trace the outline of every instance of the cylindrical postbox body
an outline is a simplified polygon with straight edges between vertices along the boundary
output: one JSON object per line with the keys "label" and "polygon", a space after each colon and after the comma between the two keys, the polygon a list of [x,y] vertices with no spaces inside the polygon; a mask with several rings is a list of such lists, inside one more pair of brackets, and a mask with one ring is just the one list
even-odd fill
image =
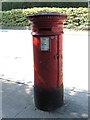
{"label": "cylindrical postbox body", "polygon": [[33,46],[34,56],[34,98],[36,107],[42,110],[48,111],[53,110],[59,107],[63,104],[63,82],[62,61],[63,58],[62,53],[62,44],[63,26],[63,22],[67,17],[67,16],[62,14],[50,12],[46,12],[44,13],[39,13],[31,15],[28,15],[27,18],[28,20],[32,21],[33,25],[32,26]]}

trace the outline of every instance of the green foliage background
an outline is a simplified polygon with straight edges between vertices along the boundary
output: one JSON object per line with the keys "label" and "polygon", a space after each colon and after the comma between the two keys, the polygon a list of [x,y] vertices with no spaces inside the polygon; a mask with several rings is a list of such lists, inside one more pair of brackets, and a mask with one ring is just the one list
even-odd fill
{"label": "green foliage background", "polygon": [[12,27],[16,26],[14,27],[19,26],[30,26],[31,24],[31,22],[28,22],[26,18],[27,14],[34,14],[40,12],[56,12],[60,13],[67,14],[68,18],[64,23],[64,27],[70,29],[74,29],[81,30],[79,29],[83,30],[87,30],[89,25],[90,25],[89,23],[88,16],[88,8],[78,7],[80,8],[59,8],[51,7],[53,8],[49,7],[50,8],[46,7],[33,7],[35,8],[21,9],[14,9],[7,11],[0,11],[0,12],[2,15],[2,19],[0,21],[3,21],[0,23],[4,26],[14,26]]}
{"label": "green foliage background", "polygon": [[42,0],[39,0],[39,2],[27,2],[24,1],[26,0],[22,0],[25,2],[22,2],[19,0],[17,1],[19,2],[10,2],[11,1],[9,0],[9,2],[3,2],[2,3],[2,8],[3,12],[4,10],[19,9],[23,9],[37,7],[54,7],[58,8],[56,7],[62,8],[66,7],[67,8],[72,7],[76,8],[81,7],[88,7],[88,2],[74,2],[71,0],[73,2],[40,2]]}

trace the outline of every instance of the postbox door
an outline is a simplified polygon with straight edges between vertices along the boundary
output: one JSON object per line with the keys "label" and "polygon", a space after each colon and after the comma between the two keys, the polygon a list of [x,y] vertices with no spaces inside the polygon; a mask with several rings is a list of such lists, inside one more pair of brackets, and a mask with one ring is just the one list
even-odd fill
{"label": "postbox door", "polygon": [[34,36],[33,39],[34,56],[34,84],[35,86],[39,86],[45,88],[54,88],[58,87],[59,81],[59,50],[58,37],[57,35],[55,36]]}

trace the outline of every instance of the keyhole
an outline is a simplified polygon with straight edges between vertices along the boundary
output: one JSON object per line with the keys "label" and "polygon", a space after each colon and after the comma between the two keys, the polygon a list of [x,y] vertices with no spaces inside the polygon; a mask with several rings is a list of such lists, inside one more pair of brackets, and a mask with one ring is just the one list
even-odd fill
{"label": "keyhole", "polygon": [[59,55],[57,53],[55,56],[55,59],[59,59]]}

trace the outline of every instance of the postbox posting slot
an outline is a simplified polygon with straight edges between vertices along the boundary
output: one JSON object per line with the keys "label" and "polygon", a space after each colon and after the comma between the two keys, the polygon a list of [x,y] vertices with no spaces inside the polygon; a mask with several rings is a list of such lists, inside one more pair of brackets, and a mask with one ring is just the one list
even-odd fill
{"label": "postbox posting slot", "polygon": [[51,28],[39,28],[39,31],[51,31]]}
{"label": "postbox posting slot", "polygon": [[50,38],[48,37],[40,37],[40,50],[43,51],[49,51],[50,49]]}

